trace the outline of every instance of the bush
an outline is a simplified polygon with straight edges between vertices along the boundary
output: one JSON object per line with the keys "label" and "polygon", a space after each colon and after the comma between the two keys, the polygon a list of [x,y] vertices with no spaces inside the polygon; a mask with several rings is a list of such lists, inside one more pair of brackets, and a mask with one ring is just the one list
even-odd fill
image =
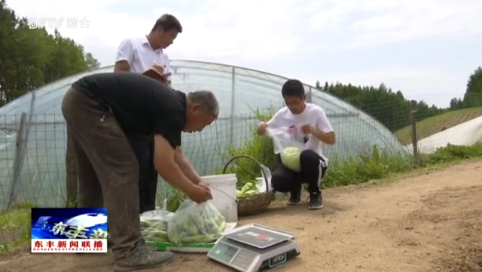
{"label": "bush", "polygon": [[376,146],[374,146],[371,153],[367,154],[359,154],[358,156],[350,158],[341,162],[335,157],[330,160],[327,174],[322,183],[324,187],[331,187],[363,183],[372,180],[387,178],[391,174],[395,173],[406,172],[412,169],[413,161],[408,154],[404,155],[394,156],[382,151]]}
{"label": "bush", "polygon": [[471,146],[459,146],[450,144],[446,147],[437,149],[434,153],[427,156],[422,157],[421,162],[428,165],[439,164],[451,162],[460,160],[473,158],[482,157],[482,143],[478,143]]}
{"label": "bush", "polygon": [[[273,171],[276,166],[276,158],[273,152],[274,149],[272,140],[268,137],[260,136],[256,133],[257,125],[254,125],[250,128],[252,137],[245,140],[241,146],[239,147],[232,146],[228,147],[227,154],[222,154],[225,160],[226,161],[238,155],[247,155],[251,156]],[[235,173],[238,179],[238,190],[247,182],[261,176],[261,169],[257,163],[249,159],[240,158],[232,162],[228,167],[226,173]],[[258,109],[254,111],[256,118],[261,121],[268,121],[274,114],[276,111],[273,107],[263,111]],[[222,169],[216,172],[221,173]]]}

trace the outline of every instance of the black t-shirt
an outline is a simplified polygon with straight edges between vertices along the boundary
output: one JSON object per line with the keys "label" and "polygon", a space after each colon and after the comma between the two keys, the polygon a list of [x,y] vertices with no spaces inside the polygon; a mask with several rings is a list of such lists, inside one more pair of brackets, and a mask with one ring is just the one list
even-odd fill
{"label": "black t-shirt", "polygon": [[84,77],[72,84],[73,88],[82,92],[88,96],[102,104],[111,108],[116,119],[126,135],[151,135],[160,134],[169,141],[173,148],[181,145],[181,133],[186,121],[186,95],[179,91],[174,90],[170,87],[160,82],[141,74],[129,73],[104,73],[91,75]]}

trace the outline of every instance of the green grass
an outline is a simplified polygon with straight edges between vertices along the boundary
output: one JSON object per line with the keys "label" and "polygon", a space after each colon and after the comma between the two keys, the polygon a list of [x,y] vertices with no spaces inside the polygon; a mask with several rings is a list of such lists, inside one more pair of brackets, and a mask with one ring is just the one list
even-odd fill
{"label": "green grass", "polygon": [[9,251],[25,243],[30,239],[31,219],[31,213],[30,211],[33,205],[27,204],[15,206],[8,210],[4,212],[0,213],[0,241],[2,241],[0,244],[0,253]]}
{"label": "green grass", "polygon": [[[422,139],[437,133],[441,131],[444,127],[447,129],[468,121],[477,117],[482,116],[482,107],[477,108],[472,108],[452,111],[425,119],[417,123],[417,138]],[[395,135],[398,137],[402,144],[407,145],[412,142],[411,137],[411,126],[408,126],[395,132]]]}

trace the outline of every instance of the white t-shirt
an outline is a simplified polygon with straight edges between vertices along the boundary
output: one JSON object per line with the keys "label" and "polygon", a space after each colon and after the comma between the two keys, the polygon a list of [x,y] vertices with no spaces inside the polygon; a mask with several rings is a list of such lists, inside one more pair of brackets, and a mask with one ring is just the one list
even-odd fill
{"label": "white t-shirt", "polygon": [[292,139],[304,145],[304,150],[307,149],[313,150],[323,157],[326,163],[328,163],[328,159],[323,155],[321,146],[322,144],[319,139],[312,135],[306,135],[301,132],[301,127],[306,124],[316,128],[325,133],[333,132],[333,129],[323,109],[317,105],[306,102],[306,106],[304,110],[301,114],[294,115],[287,107],[281,108],[268,122],[268,127],[280,129],[286,129],[288,133],[292,135]]}
{"label": "white t-shirt", "polygon": [[154,65],[158,65],[164,67],[164,74],[170,73],[170,61],[168,55],[161,49],[153,50],[146,36],[140,38],[131,38],[123,40],[119,46],[116,58],[116,62],[121,61],[127,61],[130,66],[130,72],[137,73],[142,73]]}

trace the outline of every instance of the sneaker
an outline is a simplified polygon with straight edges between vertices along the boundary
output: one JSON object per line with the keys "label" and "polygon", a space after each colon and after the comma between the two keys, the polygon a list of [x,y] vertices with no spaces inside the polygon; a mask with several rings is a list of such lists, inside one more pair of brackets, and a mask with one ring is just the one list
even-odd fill
{"label": "sneaker", "polygon": [[294,205],[298,205],[302,203],[301,198],[301,185],[299,189],[299,190],[294,191],[290,193],[290,197],[288,202],[287,204],[292,206]]}
{"label": "sneaker", "polygon": [[159,252],[149,249],[143,242],[129,255],[122,259],[117,260],[114,264],[114,272],[124,272],[135,271],[153,268],[159,267],[172,261],[174,256],[173,252],[167,251],[163,252]]}
{"label": "sneaker", "polygon": [[311,210],[317,210],[323,208],[323,200],[321,191],[313,193],[310,193],[309,200],[309,207],[307,207]]}

